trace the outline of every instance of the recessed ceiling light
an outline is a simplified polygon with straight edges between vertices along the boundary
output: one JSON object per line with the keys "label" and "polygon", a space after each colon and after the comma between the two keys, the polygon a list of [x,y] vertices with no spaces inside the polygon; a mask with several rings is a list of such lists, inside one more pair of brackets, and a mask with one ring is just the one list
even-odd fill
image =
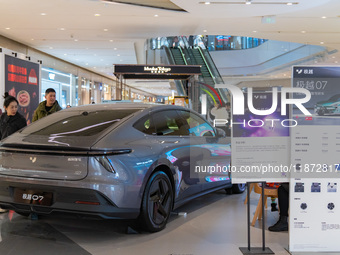
{"label": "recessed ceiling light", "polygon": [[256,29],[255,31],[254,29],[253,33],[257,33]]}
{"label": "recessed ceiling light", "polygon": [[154,17],[159,17],[159,15],[155,14]]}
{"label": "recessed ceiling light", "polygon": [[211,3],[209,2],[205,2],[206,5],[209,5]]}
{"label": "recessed ceiling light", "polygon": [[324,19],[328,18],[325,16],[320,17],[323,19]]}
{"label": "recessed ceiling light", "polygon": [[58,30],[63,31],[66,29],[64,28],[58,28]]}
{"label": "recessed ceiling light", "polygon": [[88,63],[84,64],[87,65],[88,65]]}
{"label": "recessed ceiling light", "polygon": [[117,54],[118,58],[120,55],[121,54]]}
{"label": "recessed ceiling light", "polygon": [[79,39],[74,39],[75,42],[79,41],[77,40]]}
{"label": "recessed ceiling light", "polygon": [[49,47],[49,49],[53,49],[53,47]]}
{"label": "recessed ceiling light", "polygon": [[42,16],[48,15],[45,13],[40,13],[41,17]]}
{"label": "recessed ceiling light", "polygon": [[245,4],[250,5],[251,4],[251,0],[246,0]]}
{"label": "recessed ceiling light", "polygon": [[113,42],[113,40],[109,40],[109,42]]}
{"label": "recessed ceiling light", "polygon": [[107,32],[109,30],[106,28],[102,30],[106,31],[104,32]]}
{"label": "recessed ceiling light", "polygon": [[306,31],[301,31],[301,33],[306,33]]}
{"label": "recessed ceiling light", "polygon": [[114,50],[117,50],[117,48],[114,48]]}
{"label": "recessed ceiling light", "polygon": [[324,42],[320,42],[320,44],[324,44]]}
{"label": "recessed ceiling light", "polygon": [[65,53],[64,55],[66,56],[68,54]]}
{"label": "recessed ceiling light", "polygon": [[34,38],[31,38],[32,41],[34,41]]}
{"label": "recessed ceiling light", "polygon": [[206,31],[208,30],[203,30],[204,33],[208,32]]}
{"label": "recessed ceiling light", "polygon": [[102,15],[100,14],[94,14],[94,16],[98,17]]}
{"label": "recessed ceiling light", "polygon": [[96,67],[92,67],[95,69],[96,69]]}
{"label": "recessed ceiling light", "polygon": [[290,6],[294,4],[292,2],[288,2],[287,5]]}
{"label": "recessed ceiling light", "polygon": [[4,29],[9,30],[11,29],[8,27]]}
{"label": "recessed ceiling light", "polygon": [[338,63],[338,61],[333,62],[336,63]]}
{"label": "recessed ceiling light", "polygon": [[332,56],[333,59],[337,57],[333,56]]}

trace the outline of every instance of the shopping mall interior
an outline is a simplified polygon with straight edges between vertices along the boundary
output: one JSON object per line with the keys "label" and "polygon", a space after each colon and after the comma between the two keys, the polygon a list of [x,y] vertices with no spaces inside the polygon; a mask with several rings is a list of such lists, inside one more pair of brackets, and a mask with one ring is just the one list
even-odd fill
{"label": "shopping mall interior", "polygon": [[[225,85],[264,91],[271,87],[287,88],[292,86],[293,66],[338,67],[340,60],[340,0],[218,0],[214,1],[182,0],[118,0],[30,0],[0,0],[1,5],[0,28],[1,67],[0,95],[6,91],[5,82],[4,55],[39,64],[39,102],[45,100],[45,89],[54,88],[61,108],[112,103],[119,101],[138,103],[174,105],[177,98],[185,98],[183,105],[203,114],[202,106],[195,106],[193,97],[192,84],[168,78],[121,79],[115,72],[115,65],[171,66],[176,65],[201,66],[201,74],[194,77],[202,93],[207,95],[211,108],[219,98],[224,104],[231,101]],[[258,207],[260,194],[251,191],[248,208],[245,202],[247,194],[221,189],[191,200],[172,211],[164,230],[149,234],[132,219],[89,219],[80,215],[59,214],[51,215],[42,213],[39,217],[25,217],[10,209],[0,214],[0,254],[7,254],[110,254],[129,255],[134,253],[143,254],[190,255],[221,254],[234,255],[243,254],[239,247],[247,247],[249,240],[253,247],[262,247],[265,238],[265,245],[275,254],[311,254],[307,251],[293,252],[289,248],[290,238],[288,231],[269,232],[267,227],[276,223],[280,216],[278,211],[271,211],[269,196],[264,221],[255,219],[248,232],[248,218],[251,222]],[[1,174],[4,166],[0,163],[0,204],[4,209],[1,199],[5,189],[1,184],[8,177]],[[340,254],[340,253],[316,250],[312,254]],[[139,164],[146,164],[149,158]],[[216,98],[213,91],[219,93]]]}

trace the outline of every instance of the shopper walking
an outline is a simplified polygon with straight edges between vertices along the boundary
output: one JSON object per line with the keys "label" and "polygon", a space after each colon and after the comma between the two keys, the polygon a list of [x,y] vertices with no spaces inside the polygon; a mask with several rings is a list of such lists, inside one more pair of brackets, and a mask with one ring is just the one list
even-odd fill
{"label": "shopper walking", "polygon": [[[16,98],[12,96],[8,95],[7,91],[4,96],[5,101],[4,102],[4,107],[5,111],[0,117],[0,136],[1,140],[14,133],[24,127],[27,126],[26,119],[19,113],[18,112],[18,102]],[[9,210],[0,208],[0,213],[3,213],[8,211]]]}
{"label": "shopper walking", "polygon": [[58,111],[62,110],[57,100],[56,99],[56,91],[52,88],[48,88],[45,92],[45,96],[46,100],[40,103],[38,107],[36,109],[33,116],[33,122],[46,116]]}

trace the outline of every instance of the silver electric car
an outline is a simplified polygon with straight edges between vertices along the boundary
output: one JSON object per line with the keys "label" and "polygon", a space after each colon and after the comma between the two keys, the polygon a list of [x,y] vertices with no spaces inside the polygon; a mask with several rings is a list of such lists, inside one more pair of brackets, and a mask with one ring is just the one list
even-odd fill
{"label": "silver electric car", "polygon": [[162,230],[165,226],[172,210],[193,198],[223,188],[230,189],[238,193],[245,191],[244,185],[232,185],[229,171],[231,150],[230,139],[223,136],[223,131],[217,130],[197,113],[182,107],[174,106],[122,103],[118,104],[103,104],[74,107],[63,110],[36,121],[20,131],[1,141],[0,150],[0,207],[11,209],[22,215],[28,215],[33,212],[39,215],[49,215],[55,213],[71,213],[108,219],[139,219],[146,230],[153,232]]}

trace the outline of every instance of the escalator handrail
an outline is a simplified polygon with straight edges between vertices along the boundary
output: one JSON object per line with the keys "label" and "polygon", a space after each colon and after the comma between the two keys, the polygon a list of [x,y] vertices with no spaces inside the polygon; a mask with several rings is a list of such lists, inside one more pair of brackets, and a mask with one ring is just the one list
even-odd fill
{"label": "escalator handrail", "polygon": [[[210,58],[211,62],[214,66],[214,62],[210,54],[208,49],[202,49],[203,53],[209,58]],[[224,84],[224,82],[222,76],[221,76],[219,71],[217,67],[215,65],[214,71],[215,75],[216,73],[215,78],[216,76],[219,77],[223,84]]]}
{"label": "escalator handrail", "polygon": [[168,62],[172,65],[176,63],[175,62],[173,55],[172,55],[168,46],[163,45],[162,47],[165,51],[166,55],[168,59],[168,60],[172,60]]}
{"label": "escalator handrail", "polygon": [[178,49],[179,48],[181,55],[184,61],[185,65],[189,65],[188,64],[187,62],[184,54],[181,47],[179,45]]}
{"label": "escalator handrail", "polygon": [[210,75],[213,79],[215,84],[216,84],[215,77],[212,73],[210,68],[206,60],[201,48],[199,46],[198,49],[203,60],[207,68],[209,73],[210,73]]}

